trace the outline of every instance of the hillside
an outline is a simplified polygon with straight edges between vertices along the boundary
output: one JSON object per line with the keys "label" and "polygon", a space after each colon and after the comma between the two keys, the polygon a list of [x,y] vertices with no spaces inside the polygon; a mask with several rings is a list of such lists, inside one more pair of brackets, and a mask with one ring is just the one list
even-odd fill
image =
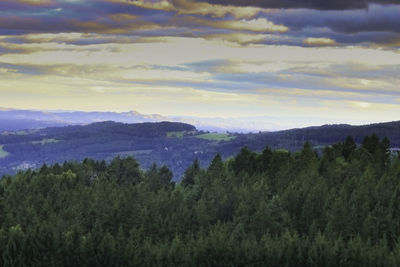
{"label": "hillside", "polygon": [[[169,122],[126,124],[108,121],[84,126],[71,126],[9,132],[3,132],[0,136],[0,142],[2,149],[8,153],[5,157],[0,158],[0,173],[14,173],[19,170],[40,167],[43,163],[50,164],[72,160],[82,160],[86,158],[92,158],[100,160],[109,160],[118,155],[123,157],[130,156],[135,156],[146,169],[154,163],[169,166],[179,176],[194,159],[196,155],[196,151],[200,151],[198,157],[205,161],[209,156],[202,158],[208,145],[215,142],[189,136],[197,132],[195,127],[189,124]],[[182,138],[174,137],[177,133],[186,137]],[[215,150],[211,148],[209,153],[215,153]]]}
{"label": "hillside", "polygon": [[322,147],[338,142],[344,141],[347,136],[352,136],[357,144],[361,143],[365,136],[375,134],[381,138],[387,137],[391,142],[391,147],[400,147],[400,121],[396,121],[392,122],[388,122],[357,126],[347,125],[343,124],[339,125],[327,125],[303,128],[272,132],[262,132],[258,134],[250,134],[242,135],[242,138],[238,138],[233,142],[241,142],[251,148],[258,151],[263,148],[266,144],[274,148],[281,148],[293,151],[301,148],[305,141],[309,141],[316,149],[324,148]]}
{"label": "hillside", "polygon": [[154,163],[168,166],[174,173],[174,179],[179,179],[185,170],[195,159],[199,160],[201,167],[209,164],[215,154],[219,152],[224,159],[237,154],[240,149],[245,146],[256,151],[261,151],[267,146],[276,149],[285,149],[291,151],[300,149],[305,141],[309,141],[315,149],[321,153],[323,148],[334,143],[344,141],[347,136],[353,136],[358,145],[364,137],[376,133],[380,138],[387,137],[391,140],[391,148],[400,147],[400,121],[360,126],[342,125],[328,125],[274,132],[262,132],[255,134],[228,134],[208,133],[200,131],[190,124],[167,122],[127,124],[108,121],[79,126],[55,127],[22,131],[3,132],[0,136],[0,174],[12,173],[28,168],[36,168],[45,163],[50,164],[72,160],[82,160],[86,158],[92,158],[98,160],[109,160],[118,155],[122,157],[134,156],[144,168],[148,168]]}

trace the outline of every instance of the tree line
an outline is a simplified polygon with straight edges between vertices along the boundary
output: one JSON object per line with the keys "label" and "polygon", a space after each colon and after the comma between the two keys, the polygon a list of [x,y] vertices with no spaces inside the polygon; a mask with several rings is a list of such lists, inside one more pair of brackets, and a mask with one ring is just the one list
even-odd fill
{"label": "tree line", "polygon": [[317,154],[309,143],[305,143],[303,149],[293,153],[283,150],[273,150],[267,147],[259,154],[244,148],[234,157],[224,160],[217,154],[207,169],[201,168],[197,160],[184,173],[180,183],[173,183],[172,174],[167,167],[154,165],[144,172],[133,157],[115,158],[109,163],[87,159],[82,162],[67,162],[21,172],[13,176],[4,176],[0,182],[0,266],[233,266],[400,266],[400,156],[390,154],[389,140],[370,135],[358,146],[350,136],[344,141],[325,148],[322,154]]}

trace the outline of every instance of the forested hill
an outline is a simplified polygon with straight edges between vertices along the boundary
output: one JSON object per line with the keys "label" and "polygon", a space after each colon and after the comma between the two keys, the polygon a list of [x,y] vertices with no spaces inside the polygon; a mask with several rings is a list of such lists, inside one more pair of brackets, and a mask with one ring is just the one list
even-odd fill
{"label": "forested hill", "polygon": [[186,171],[182,182],[176,185],[172,180],[172,172],[166,167],[152,166],[146,171],[140,168],[136,160],[130,157],[123,159],[117,157],[109,163],[87,159],[81,163],[73,162],[42,167],[38,170],[21,172],[14,176],[7,176],[0,180],[0,266],[272,266],[400,266],[400,158],[389,154],[388,139],[380,140],[375,135],[366,137],[358,148],[352,139],[325,148],[321,155],[316,154],[308,142],[300,151],[294,153],[266,148],[259,154],[244,148],[233,158],[225,161],[217,154],[207,168],[201,168],[196,160]]}
{"label": "forested hill", "polygon": [[337,140],[342,140],[348,136],[352,136],[354,138],[355,142],[360,144],[367,135],[375,134],[381,138],[386,137],[390,139],[392,144],[396,145],[400,145],[400,121],[396,121],[394,122],[378,123],[374,124],[364,125],[359,126],[345,125],[326,125],[315,127],[309,127],[301,129],[294,129],[286,131],[277,132],[277,134],[283,136],[291,138],[298,139],[303,138],[311,142],[315,140],[319,142],[333,143],[339,141]]}
{"label": "forested hill", "polygon": [[392,122],[388,122],[357,126],[343,124],[339,125],[327,125],[295,129],[273,132],[264,132],[256,134],[248,134],[241,140],[253,149],[258,150],[267,144],[274,148],[282,148],[290,150],[296,150],[300,149],[305,141],[310,142],[315,148],[322,148],[327,145],[342,141],[344,141],[347,136],[352,136],[357,144],[361,144],[362,140],[368,135],[376,134],[380,138],[387,137],[391,142],[391,147],[400,147],[400,121],[396,121]]}
{"label": "forested hill", "polygon": [[[135,156],[146,169],[154,163],[170,167],[174,172],[179,177],[196,156],[195,151],[199,152],[199,158],[205,161],[212,157],[210,153],[215,154],[215,149],[207,150],[207,144],[214,143],[199,136],[195,137],[191,136],[203,134],[192,125],[178,122],[153,122],[131,124],[119,123],[111,121],[107,121],[81,126],[70,126],[7,132],[0,133],[0,175],[7,173],[15,173],[19,170],[30,168],[37,168],[44,164],[75,160],[79,161],[89,157],[99,160],[110,160],[116,156]],[[207,154],[206,159],[203,158],[203,154]]]}
{"label": "forested hill", "polygon": [[104,135],[126,136],[135,137],[153,138],[164,137],[170,132],[183,132],[196,131],[196,128],[192,125],[184,123],[163,121],[165,122],[151,122],[128,124],[110,121],[103,122],[98,122],[83,126],[76,126],[58,127],[48,128],[42,131],[47,135],[62,136],[66,139],[74,139],[76,136],[81,137],[90,137]]}
{"label": "forested hill", "polygon": [[312,127],[275,132],[266,132],[243,134],[230,133],[226,134],[216,133],[208,133],[200,131],[190,124],[170,122],[126,124],[107,121],[81,126],[72,126],[5,132],[0,133],[0,174],[14,174],[19,170],[40,168],[44,163],[51,164],[74,160],[80,161],[86,158],[109,161],[116,156],[132,156],[136,158],[143,168],[147,169],[154,163],[165,165],[173,171],[175,180],[179,180],[185,170],[196,158],[203,167],[210,163],[214,155],[218,153],[225,159],[233,156],[238,153],[240,149],[246,146],[255,151],[262,151],[267,145],[274,149],[283,149],[291,151],[300,150],[305,141],[309,141],[314,149],[321,153],[323,148],[337,142],[343,142],[347,136],[354,136],[356,144],[360,144],[364,136],[376,133],[379,138],[388,137],[391,141],[391,148],[400,147],[400,122],[391,122],[361,126],[339,125],[328,125],[317,127]]}

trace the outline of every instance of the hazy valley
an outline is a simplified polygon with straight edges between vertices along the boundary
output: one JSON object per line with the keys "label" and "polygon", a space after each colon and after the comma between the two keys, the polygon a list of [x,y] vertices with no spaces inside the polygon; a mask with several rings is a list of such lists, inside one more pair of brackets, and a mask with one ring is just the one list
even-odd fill
{"label": "hazy valley", "polygon": [[[400,122],[393,122],[367,125],[363,126],[339,125],[328,125],[271,132],[245,133],[221,133],[198,130],[194,125],[176,122],[151,122],[131,124],[109,121],[82,125],[85,121],[101,118],[97,112],[96,116],[89,114],[85,117],[70,114],[75,120],[70,119],[68,123],[74,122],[81,125],[42,128],[46,124],[37,124],[34,129],[25,129],[37,122],[25,124],[14,119],[10,121],[17,122],[20,130],[15,131],[12,125],[2,124],[3,130],[0,134],[0,174],[13,174],[20,170],[40,168],[44,164],[62,163],[66,161],[80,161],[86,158],[109,161],[117,156],[124,157],[131,156],[137,159],[143,168],[147,169],[154,163],[160,166],[165,165],[173,171],[175,180],[179,180],[184,172],[195,159],[199,160],[201,166],[208,166],[214,156],[218,153],[225,159],[233,156],[239,152],[241,148],[246,147],[255,151],[261,151],[267,146],[273,149],[281,149],[293,152],[300,149],[306,141],[310,142],[315,150],[321,153],[325,147],[335,143],[344,141],[347,136],[352,136],[359,145],[366,136],[375,133],[381,138],[388,137],[391,141],[392,151],[396,151],[400,145]],[[49,115],[45,114],[36,121],[42,122]],[[56,119],[52,122],[46,121],[50,124],[57,125]],[[141,121],[147,119],[140,116]],[[114,118],[114,113],[111,117],[104,118]]]}

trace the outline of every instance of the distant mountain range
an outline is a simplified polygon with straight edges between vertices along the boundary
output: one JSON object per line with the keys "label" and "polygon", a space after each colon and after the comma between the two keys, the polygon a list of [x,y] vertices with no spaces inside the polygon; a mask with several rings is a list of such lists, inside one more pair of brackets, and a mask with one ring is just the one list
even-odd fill
{"label": "distant mountain range", "polygon": [[188,116],[165,116],[157,114],[143,114],[136,111],[122,112],[97,112],[69,111],[51,111],[29,110],[23,110],[0,108],[0,131],[35,129],[48,127],[72,125],[84,125],[96,122],[107,121],[112,121],[126,123],[152,122],[169,121],[188,123],[193,125],[200,130],[222,132],[238,132],[242,133],[264,131],[273,131],[285,129],[298,126],[300,121],[302,126],[305,118],[277,118],[264,116],[256,117],[227,118],[215,117],[208,118]]}
{"label": "distant mountain range", "polygon": [[70,111],[44,111],[26,110],[4,109],[0,109],[0,131],[7,131],[31,129],[72,125],[81,125],[104,121],[112,121],[126,123],[154,122],[161,121],[165,121],[169,119],[160,115],[146,115],[133,111],[120,113],[112,112],[92,112]]}

